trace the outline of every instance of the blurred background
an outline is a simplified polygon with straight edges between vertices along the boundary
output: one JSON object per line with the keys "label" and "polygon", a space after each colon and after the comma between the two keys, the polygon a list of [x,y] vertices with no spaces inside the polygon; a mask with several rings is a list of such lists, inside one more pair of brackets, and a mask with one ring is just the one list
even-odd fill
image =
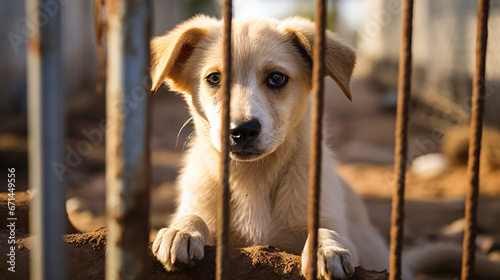
{"label": "blurred background", "polygon": [[[407,245],[418,245],[441,239],[461,243],[466,183],[466,168],[469,122],[476,35],[476,1],[462,0],[421,0],[415,2],[413,53],[413,71],[408,171],[406,241]],[[327,81],[326,110],[328,143],[336,153],[340,164],[337,169],[365,199],[375,224],[388,239],[394,148],[394,130],[401,28],[401,0],[329,0],[328,5],[328,28],[339,34],[357,50],[358,59],[352,86],[354,103],[349,102],[331,80]],[[95,92],[98,71],[93,21],[93,0],[65,0],[62,8],[63,24],[63,60],[66,103],[65,188],[70,219],[80,231],[92,231],[105,224],[104,134],[105,110],[105,95]],[[3,174],[7,168],[15,167],[17,172],[17,191],[27,190],[26,46],[32,24],[25,17],[24,1],[0,0],[0,56],[1,60],[0,77],[0,165]],[[486,109],[480,180],[481,190],[478,246],[493,258],[500,258],[500,142],[500,1],[492,0],[490,9],[486,87]],[[175,182],[183,153],[183,143],[193,128],[188,126],[177,136],[182,124],[189,118],[184,101],[163,86],[152,98],[152,188],[151,225],[153,230],[166,225],[169,216],[175,208]],[[182,21],[199,13],[220,16],[220,1],[186,0],[153,0],[153,35],[162,35]],[[234,0],[234,18],[284,18],[294,14],[314,18],[314,1],[297,0],[255,1]],[[4,183],[0,191],[7,191]]]}

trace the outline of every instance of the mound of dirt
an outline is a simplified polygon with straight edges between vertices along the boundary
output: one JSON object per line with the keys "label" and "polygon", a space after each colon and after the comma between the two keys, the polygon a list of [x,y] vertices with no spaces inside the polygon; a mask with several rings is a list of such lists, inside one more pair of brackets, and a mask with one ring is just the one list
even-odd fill
{"label": "mound of dirt", "polygon": [[[15,213],[16,223],[16,231],[24,233],[29,233],[30,231],[29,227],[30,203],[33,198],[31,194],[27,191],[22,191],[20,192],[15,192],[11,193],[7,192],[0,192],[0,225],[4,225],[4,222],[8,221],[8,218],[12,218],[10,208],[15,206],[13,213]],[[68,219],[67,215],[64,216],[66,227],[66,233],[75,233],[79,232],[72,224]],[[5,229],[5,226],[2,226],[2,229]]]}
{"label": "mound of dirt", "polygon": [[[228,274],[233,279],[304,279],[300,274],[300,256],[287,253],[270,246],[253,246],[237,249],[232,248],[229,252],[229,259]],[[69,234],[64,237],[67,260],[66,268],[68,279],[104,279],[105,272],[106,230],[105,226],[95,232],[76,234]],[[215,259],[216,251],[215,247],[207,246],[205,250],[205,258],[194,267],[185,269],[179,272],[166,272],[162,265],[149,253],[150,271],[150,279],[171,279],[175,280],[194,279],[215,279]],[[0,270],[0,279],[29,279],[29,256],[36,238],[17,231],[16,236],[16,272],[10,272],[3,266]],[[359,280],[377,279],[376,280],[388,279],[387,273],[368,271],[358,267],[352,279]],[[9,231],[3,230],[0,234],[0,251],[8,253],[9,247],[8,243]]]}

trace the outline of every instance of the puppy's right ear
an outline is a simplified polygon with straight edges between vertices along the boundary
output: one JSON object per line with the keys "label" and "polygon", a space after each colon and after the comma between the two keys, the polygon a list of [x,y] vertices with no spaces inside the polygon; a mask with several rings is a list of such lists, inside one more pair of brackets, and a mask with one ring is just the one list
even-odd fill
{"label": "puppy's right ear", "polygon": [[200,41],[209,31],[206,23],[216,21],[207,17],[196,17],[181,24],[164,36],[156,37],[151,40],[151,77],[152,81],[151,94],[154,94],[161,84],[166,81],[172,91],[185,91],[187,88],[187,79],[182,70],[184,65],[191,56],[196,46]]}

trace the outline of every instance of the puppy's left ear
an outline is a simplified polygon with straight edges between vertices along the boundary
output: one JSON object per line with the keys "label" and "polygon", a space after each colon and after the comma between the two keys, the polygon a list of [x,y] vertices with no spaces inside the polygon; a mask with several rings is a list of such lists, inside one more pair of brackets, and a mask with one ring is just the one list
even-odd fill
{"label": "puppy's left ear", "polygon": [[[356,59],[355,52],[348,45],[344,43],[333,33],[327,30],[326,33],[325,56],[325,68],[326,74],[332,78],[337,84],[349,100],[353,101],[350,89],[350,82],[354,68]],[[291,38],[298,46],[302,50],[303,50],[311,59],[315,32],[315,24],[307,19],[299,17],[294,17],[283,20],[280,24],[285,33],[289,34]]]}

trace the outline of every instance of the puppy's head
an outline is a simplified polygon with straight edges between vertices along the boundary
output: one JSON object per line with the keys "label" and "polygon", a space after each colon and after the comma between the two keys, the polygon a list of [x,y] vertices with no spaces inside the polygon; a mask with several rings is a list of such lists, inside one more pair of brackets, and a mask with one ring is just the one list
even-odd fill
{"label": "puppy's head", "polygon": [[[260,159],[276,150],[296,128],[307,110],[307,102],[311,87],[312,62],[311,58],[315,27],[313,23],[303,18],[290,18],[282,21],[264,20],[253,20],[247,21],[233,20],[232,55],[231,117],[230,124],[230,155],[233,160],[251,161]],[[152,55],[152,65],[151,72],[153,93],[164,81],[172,90],[182,93],[189,105],[195,121],[197,133],[204,133],[210,136],[212,145],[220,151],[221,108],[222,38],[222,22],[208,17],[200,16],[182,23],[166,35],[154,38],[151,43]],[[355,54],[351,49],[342,43],[328,30],[325,54],[326,74],[333,78],[347,97],[351,99],[349,85],[355,62]]]}

